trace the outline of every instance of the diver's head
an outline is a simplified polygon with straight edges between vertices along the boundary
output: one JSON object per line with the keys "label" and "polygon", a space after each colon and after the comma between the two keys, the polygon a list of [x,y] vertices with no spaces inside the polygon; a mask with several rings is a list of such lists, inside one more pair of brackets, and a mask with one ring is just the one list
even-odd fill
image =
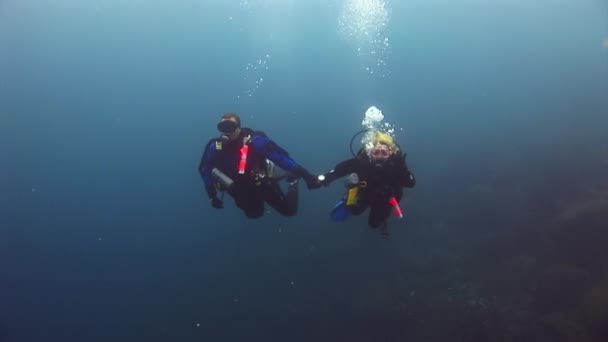
{"label": "diver's head", "polygon": [[379,163],[383,163],[387,161],[393,153],[393,151],[390,147],[383,143],[378,142],[372,146],[368,151],[368,156],[372,162]]}
{"label": "diver's head", "polygon": [[366,149],[367,154],[369,158],[372,162],[381,164],[387,161],[392,155],[396,153],[397,149],[396,145],[394,144],[393,139],[390,135],[380,132],[376,132],[373,140]]}
{"label": "diver's head", "polygon": [[241,129],[240,124],[240,118],[237,114],[233,113],[227,113],[222,116],[221,121],[217,125],[218,130],[222,133],[222,137],[223,137],[229,141],[232,141],[236,139],[240,136]]}

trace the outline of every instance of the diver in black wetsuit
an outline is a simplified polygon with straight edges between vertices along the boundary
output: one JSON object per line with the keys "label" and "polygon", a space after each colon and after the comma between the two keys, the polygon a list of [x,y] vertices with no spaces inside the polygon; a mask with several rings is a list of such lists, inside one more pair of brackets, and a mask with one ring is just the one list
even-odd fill
{"label": "diver in black wetsuit", "polygon": [[[206,146],[198,168],[204,182],[206,191],[213,207],[219,209],[223,208],[223,200],[217,197],[218,190],[228,192],[235,200],[236,205],[243,210],[248,218],[258,218],[264,215],[264,201],[284,216],[294,216],[297,211],[297,179],[303,177],[309,188],[316,183],[316,178],[289,156],[287,152],[275,143],[262,132],[252,130],[248,128],[241,128],[239,115],[232,113],[225,113],[218,125],[218,129],[222,134],[220,138],[211,139]],[[278,184],[279,179],[272,174],[275,164],[287,172],[288,190],[285,195]]]}
{"label": "diver in black wetsuit", "polygon": [[415,186],[415,179],[406,164],[405,155],[393,141],[392,137],[386,134],[376,132],[370,145],[360,150],[355,157],[344,161],[336,165],[334,169],[329,172],[319,176],[317,183],[313,188],[327,185],[337,179],[348,175],[347,184],[348,190],[344,197],[331,212],[331,216],[334,221],[343,221],[350,215],[361,215],[369,206],[370,210],[368,224],[373,228],[382,227],[384,234],[388,236],[387,221],[393,208],[398,215],[402,215],[398,204],[402,197],[404,187],[411,188]]}

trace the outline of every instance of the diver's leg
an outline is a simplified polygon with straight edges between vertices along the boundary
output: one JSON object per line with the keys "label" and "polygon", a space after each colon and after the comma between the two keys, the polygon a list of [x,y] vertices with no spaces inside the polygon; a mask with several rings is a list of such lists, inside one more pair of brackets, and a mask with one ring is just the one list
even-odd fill
{"label": "diver's leg", "polygon": [[[361,215],[369,206],[369,198],[367,192],[363,189],[359,189],[356,201],[354,204],[349,206],[350,211],[352,215],[357,216]],[[348,191],[345,195],[345,200],[348,195]]]}
{"label": "diver's leg", "polygon": [[358,201],[356,204],[349,206],[350,212],[352,215],[357,216],[361,215],[367,208],[368,206],[368,204],[363,201]]}
{"label": "diver's leg", "polygon": [[289,209],[290,212],[294,212],[292,216],[296,214],[297,213],[298,205],[298,181],[296,178],[296,180],[289,182],[288,183],[287,191],[286,196],[286,204]]}
{"label": "diver's leg", "polygon": [[279,185],[275,182],[267,182],[262,185],[262,193],[265,201],[282,215],[285,216],[295,216],[297,212],[298,202],[298,193],[297,182],[290,183],[286,194],[284,194]]}
{"label": "diver's leg", "polygon": [[391,212],[391,208],[389,204],[384,202],[377,203],[371,204],[370,214],[368,220],[369,226],[375,229],[380,228],[384,239],[389,239],[388,221],[387,221],[390,216]]}
{"label": "diver's leg", "polygon": [[391,212],[391,208],[387,201],[377,202],[372,203],[368,220],[369,227],[376,228],[386,225],[387,221],[390,216]]}
{"label": "diver's leg", "polygon": [[248,188],[240,188],[234,197],[236,205],[241,209],[242,209],[248,218],[254,219],[262,217],[264,213],[264,202],[260,192],[256,187],[250,187]]}

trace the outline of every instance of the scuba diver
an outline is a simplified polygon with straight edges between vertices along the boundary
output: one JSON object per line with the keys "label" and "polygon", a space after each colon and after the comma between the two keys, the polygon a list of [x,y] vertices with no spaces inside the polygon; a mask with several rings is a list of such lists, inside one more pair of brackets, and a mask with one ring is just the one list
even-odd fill
{"label": "scuba diver", "polygon": [[347,176],[345,184],[347,191],[343,198],[338,203],[332,211],[330,215],[333,221],[344,221],[351,214],[356,216],[362,214],[369,206],[370,210],[368,224],[373,228],[381,227],[384,237],[388,238],[387,221],[393,210],[398,217],[403,217],[399,204],[402,197],[404,187],[411,188],[415,186],[415,178],[408,168],[405,159],[405,155],[390,135],[378,131],[370,132],[371,138],[365,146],[355,155],[352,149],[352,141],[357,135],[367,131],[365,130],[354,135],[351,141],[351,151],[353,158],[340,162],[329,172],[318,176],[316,187],[327,186],[336,179]]}
{"label": "scuba diver", "polygon": [[[302,177],[310,188],[317,181],[315,176],[311,174],[290,157],[287,152],[260,131],[254,131],[249,128],[241,127],[240,118],[236,113],[225,113],[217,126],[222,135],[218,138],[211,139],[206,146],[198,168],[204,182],[206,191],[210,199],[212,207],[218,209],[223,208],[223,195],[224,191],[228,192],[234,199],[237,206],[242,209],[248,218],[258,218],[264,215],[264,201],[284,216],[293,216],[297,213],[298,197],[297,186],[298,178]],[[288,189],[286,193],[282,191],[278,183],[284,177],[288,183]],[[218,198],[218,189],[222,194],[222,198]]]}

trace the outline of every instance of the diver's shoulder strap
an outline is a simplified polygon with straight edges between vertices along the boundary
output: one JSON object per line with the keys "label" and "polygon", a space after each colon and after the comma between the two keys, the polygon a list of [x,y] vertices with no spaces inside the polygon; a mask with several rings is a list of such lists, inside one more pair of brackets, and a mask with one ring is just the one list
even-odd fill
{"label": "diver's shoulder strap", "polygon": [[249,145],[249,144],[251,141],[251,135],[247,135],[243,137],[242,141],[243,145]]}
{"label": "diver's shoulder strap", "polygon": [[240,128],[244,135],[259,136],[267,137],[266,133],[264,131],[254,130],[250,128],[246,127]]}
{"label": "diver's shoulder strap", "polygon": [[257,132],[258,131],[254,131],[251,129],[246,127],[242,127],[244,128],[241,128],[242,136],[243,136],[242,141],[243,145],[247,145],[251,143],[252,139],[253,136],[258,135]]}
{"label": "diver's shoulder strap", "polygon": [[215,146],[215,150],[217,151],[221,151],[223,147],[223,144],[221,139],[219,138],[213,138],[208,141],[205,147],[205,154],[209,150],[211,145],[214,144]]}
{"label": "diver's shoulder strap", "polygon": [[[214,138],[212,139],[210,139],[205,146],[204,151],[205,154],[209,149],[212,144],[216,144],[216,150],[217,148],[217,143],[218,143],[220,139]],[[221,142],[220,143],[221,145]]]}
{"label": "diver's shoulder strap", "polygon": [[251,131],[251,135],[255,135],[260,136],[267,137],[267,135],[264,131],[252,130]]}

